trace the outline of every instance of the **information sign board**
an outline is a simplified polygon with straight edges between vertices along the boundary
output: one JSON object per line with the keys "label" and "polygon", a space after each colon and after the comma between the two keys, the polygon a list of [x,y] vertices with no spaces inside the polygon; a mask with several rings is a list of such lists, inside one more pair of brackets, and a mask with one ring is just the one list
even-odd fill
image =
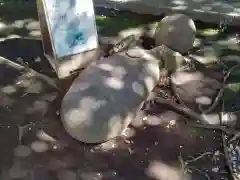
{"label": "information sign board", "polygon": [[[93,0],[37,0],[39,18],[42,36],[42,38],[45,54],[56,71],[63,62],[64,60],[64,64],[69,64],[65,61],[71,61],[70,63],[73,67],[63,69],[68,69],[72,71],[82,65],[87,61],[82,59],[86,52],[94,50],[98,48],[98,38],[96,26],[95,21],[95,17],[93,5]],[[74,58],[78,63],[74,63]],[[82,63],[79,61],[84,61]]]}

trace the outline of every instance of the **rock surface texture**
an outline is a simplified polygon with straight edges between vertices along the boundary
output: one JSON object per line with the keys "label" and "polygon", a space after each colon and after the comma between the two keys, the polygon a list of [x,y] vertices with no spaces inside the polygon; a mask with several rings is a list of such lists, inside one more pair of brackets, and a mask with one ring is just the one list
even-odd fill
{"label": "rock surface texture", "polygon": [[141,107],[144,100],[146,100],[149,94],[157,83],[159,75],[158,60],[147,60],[143,58],[130,58],[123,53],[119,53],[107,58],[102,59],[92,64],[83,71],[75,80],[63,99],[61,109],[61,115],[63,124],[66,130],[73,138],[86,143],[96,143],[103,142],[120,135],[123,131],[130,123],[135,116],[137,112]]}
{"label": "rock surface texture", "polygon": [[183,54],[189,51],[193,46],[194,40],[195,40],[196,28],[194,23],[192,19],[185,15],[181,14],[173,14],[175,15],[167,16],[160,21],[156,30],[155,35],[155,42],[157,46],[163,45],[163,44],[174,50],[179,52]]}
{"label": "rock surface texture", "polygon": [[158,46],[150,50],[150,53],[156,57],[156,58],[161,59],[162,65],[163,67],[172,72],[173,72],[183,66],[186,65],[186,61],[184,57],[180,53],[173,50],[164,45],[160,45],[162,46]]}

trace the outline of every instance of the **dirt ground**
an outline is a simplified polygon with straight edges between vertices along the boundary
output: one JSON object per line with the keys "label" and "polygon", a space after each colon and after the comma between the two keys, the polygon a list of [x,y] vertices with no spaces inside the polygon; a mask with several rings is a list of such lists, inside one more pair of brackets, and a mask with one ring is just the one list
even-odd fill
{"label": "dirt ground", "polygon": [[[2,170],[2,179],[46,180],[65,179],[93,180],[108,179],[116,180],[141,179],[145,180],[149,179],[166,180],[170,177],[173,180],[187,179],[192,180],[200,180],[209,178],[218,180],[221,179],[228,179],[227,170],[224,157],[222,153],[221,140],[221,136],[219,132],[192,128],[184,124],[184,118],[169,110],[165,109],[172,116],[170,121],[166,121],[157,126],[151,126],[139,128],[130,127],[124,136],[99,145],[87,145],[76,141],[67,135],[62,126],[59,115],[59,110],[61,99],[70,84],[71,80],[67,80],[68,84],[62,81],[62,86],[60,92],[42,80],[35,79],[32,84],[32,91],[18,89],[15,93],[8,95],[12,100],[6,99],[4,93],[1,97],[2,99],[1,103],[5,102],[10,104],[2,104],[1,113],[1,129],[0,133],[1,157],[0,166]],[[1,80],[1,85],[5,87],[7,82],[9,87],[17,83],[15,77],[25,73],[15,70],[12,66],[8,65],[8,67],[3,67],[1,73],[12,75],[12,79],[6,82],[6,77]],[[202,154],[202,158],[189,162],[186,175],[182,179],[181,174],[183,170],[181,159],[185,162]],[[164,107],[157,105],[152,109],[164,109]],[[139,112],[138,118],[142,118],[143,112]],[[28,79],[22,78],[22,83],[27,82]],[[40,83],[43,88],[39,89]],[[155,118],[159,118],[156,114]]]}
{"label": "dirt ground", "polygon": [[[164,112],[170,115],[169,119],[156,126],[147,126],[140,128],[129,127],[128,131],[123,136],[100,145],[87,145],[76,141],[67,135],[63,128],[60,120],[59,111],[61,99],[71,83],[70,79],[60,82],[56,81],[56,76],[45,58],[44,58],[40,40],[11,39],[0,43],[0,55],[15,62],[18,57],[22,57],[27,62],[31,68],[47,76],[58,85],[58,89],[41,77],[35,74],[31,75],[6,60],[2,60],[0,66],[0,85],[2,90],[0,96],[1,100],[0,105],[0,166],[1,170],[0,179],[5,180],[116,180],[191,180],[230,180],[228,170],[223,153],[222,142],[222,138],[220,132],[191,127],[186,125],[183,117],[159,105],[155,105],[153,109],[160,109]],[[9,20],[8,15],[2,10],[2,16]],[[161,117],[161,113],[151,117],[157,119]],[[142,118],[143,112],[139,112],[138,118]],[[33,13],[36,19],[35,10]],[[186,169],[183,177],[181,176]]]}

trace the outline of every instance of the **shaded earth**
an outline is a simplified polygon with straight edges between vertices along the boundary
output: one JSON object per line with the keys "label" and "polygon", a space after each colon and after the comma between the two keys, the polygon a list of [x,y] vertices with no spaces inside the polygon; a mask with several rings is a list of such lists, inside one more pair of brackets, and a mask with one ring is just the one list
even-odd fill
{"label": "shaded earth", "polygon": [[[0,96],[1,100],[0,105],[0,164],[1,172],[0,179],[7,180],[11,179],[22,180],[124,180],[140,179],[145,180],[179,180],[183,179],[190,180],[226,180],[230,179],[222,147],[222,138],[220,132],[216,132],[188,126],[184,123],[185,118],[178,114],[160,105],[153,108],[162,111],[151,117],[158,119],[164,114],[170,115],[168,120],[164,121],[159,126],[147,126],[139,128],[130,127],[123,136],[100,145],[86,145],[74,140],[66,134],[62,126],[59,115],[61,100],[71,83],[73,78],[55,82],[56,78],[47,60],[44,58],[40,40],[12,39],[0,42],[0,55],[16,63],[20,56],[28,66],[38,72],[46,75],[50,78],[41,77],[37,72],[29,73],[28,69],[21,68],[5,59],[1,59],[0,70],[0,83],[1,89]],[[205,37],[199,36],[200,43],[193,50],[192,54],[197,58],[202,57],[208,59],[220,58],[230,52],[240,56],[234,42],[225,40],[229,36],[213,37]],[[211,44],[219,39],[225,41],[214,49],[200,51],[206,47],[216,47]],[[183,166],[180,161],[189,162],[184,178],[181,177]],[[140,111],[136,118],[144,118],[144,112]],[[49,83],[49,78],[56,83],[58,88]],[[5,21],[13,20],[5,14]],[[198,160],[193,158],[201,156]],[[219,49],[224,53],[219,54]]]}
{"label": "shaded earth", "polygon": [[[153,179],[166,180],[169,176],[173,180],[182,180],[181,174],[183,170],[181,159],[186,162],[202,154],[204,155],[198,160],[194,160],[188,164],[184,179],[195,180],[210,177],[213,179],[228,179],[228,174],[221,146],[221,134],[213,131],[192,128],[184,124],[184,118],[162,106],[155,105],[153,109],[157,114],[154,118],[160,118],[161,114],[171,114],[171,117],[157,126],[147,126],[139,128],[130,127],[123,136],[99,145],[86,145],[74,140],[66,134],[62,126],[59,115],[59,111],[61,100],[72,80],[68,79],[59,83],[59,88],[57,89],[51,85],[46,80],[34,73],[29,77],[27,70],[23,69],[19,70],[16,65],[6,60],[2,64],[2,77],[7,73],[9,78],[4,78],[1,80],[2,90],[1,98],[2,98],[1,118],[0,144],[2,145],[0,166],[2,171],[1,178],[10,179],[44,180],[67,179],[95,180],[108,179],[116,180],[139,179]],[[142,119],[144,112],[140,111],[136,118]],[[26,87],[22,86],[27,83]],[[29,80],[31,83],[27,84]]]}

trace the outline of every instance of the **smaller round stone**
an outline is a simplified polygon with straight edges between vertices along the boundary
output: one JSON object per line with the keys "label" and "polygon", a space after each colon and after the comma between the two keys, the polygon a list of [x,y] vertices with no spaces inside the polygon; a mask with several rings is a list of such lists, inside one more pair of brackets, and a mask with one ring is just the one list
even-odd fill
{"label": "smaller round stone", "polygon": [[160,21],[157,28],[156,27],[155,38],[155,42],[157,46],[163,45],[163,44],[169,47],[169,48],[179,52],[183,54],[189,51],[193,46],[194,41],[195,39],[196,31],[196,27],[193,20],[189,17],[183,14],[175,14],[164,17],[161,21]]}

